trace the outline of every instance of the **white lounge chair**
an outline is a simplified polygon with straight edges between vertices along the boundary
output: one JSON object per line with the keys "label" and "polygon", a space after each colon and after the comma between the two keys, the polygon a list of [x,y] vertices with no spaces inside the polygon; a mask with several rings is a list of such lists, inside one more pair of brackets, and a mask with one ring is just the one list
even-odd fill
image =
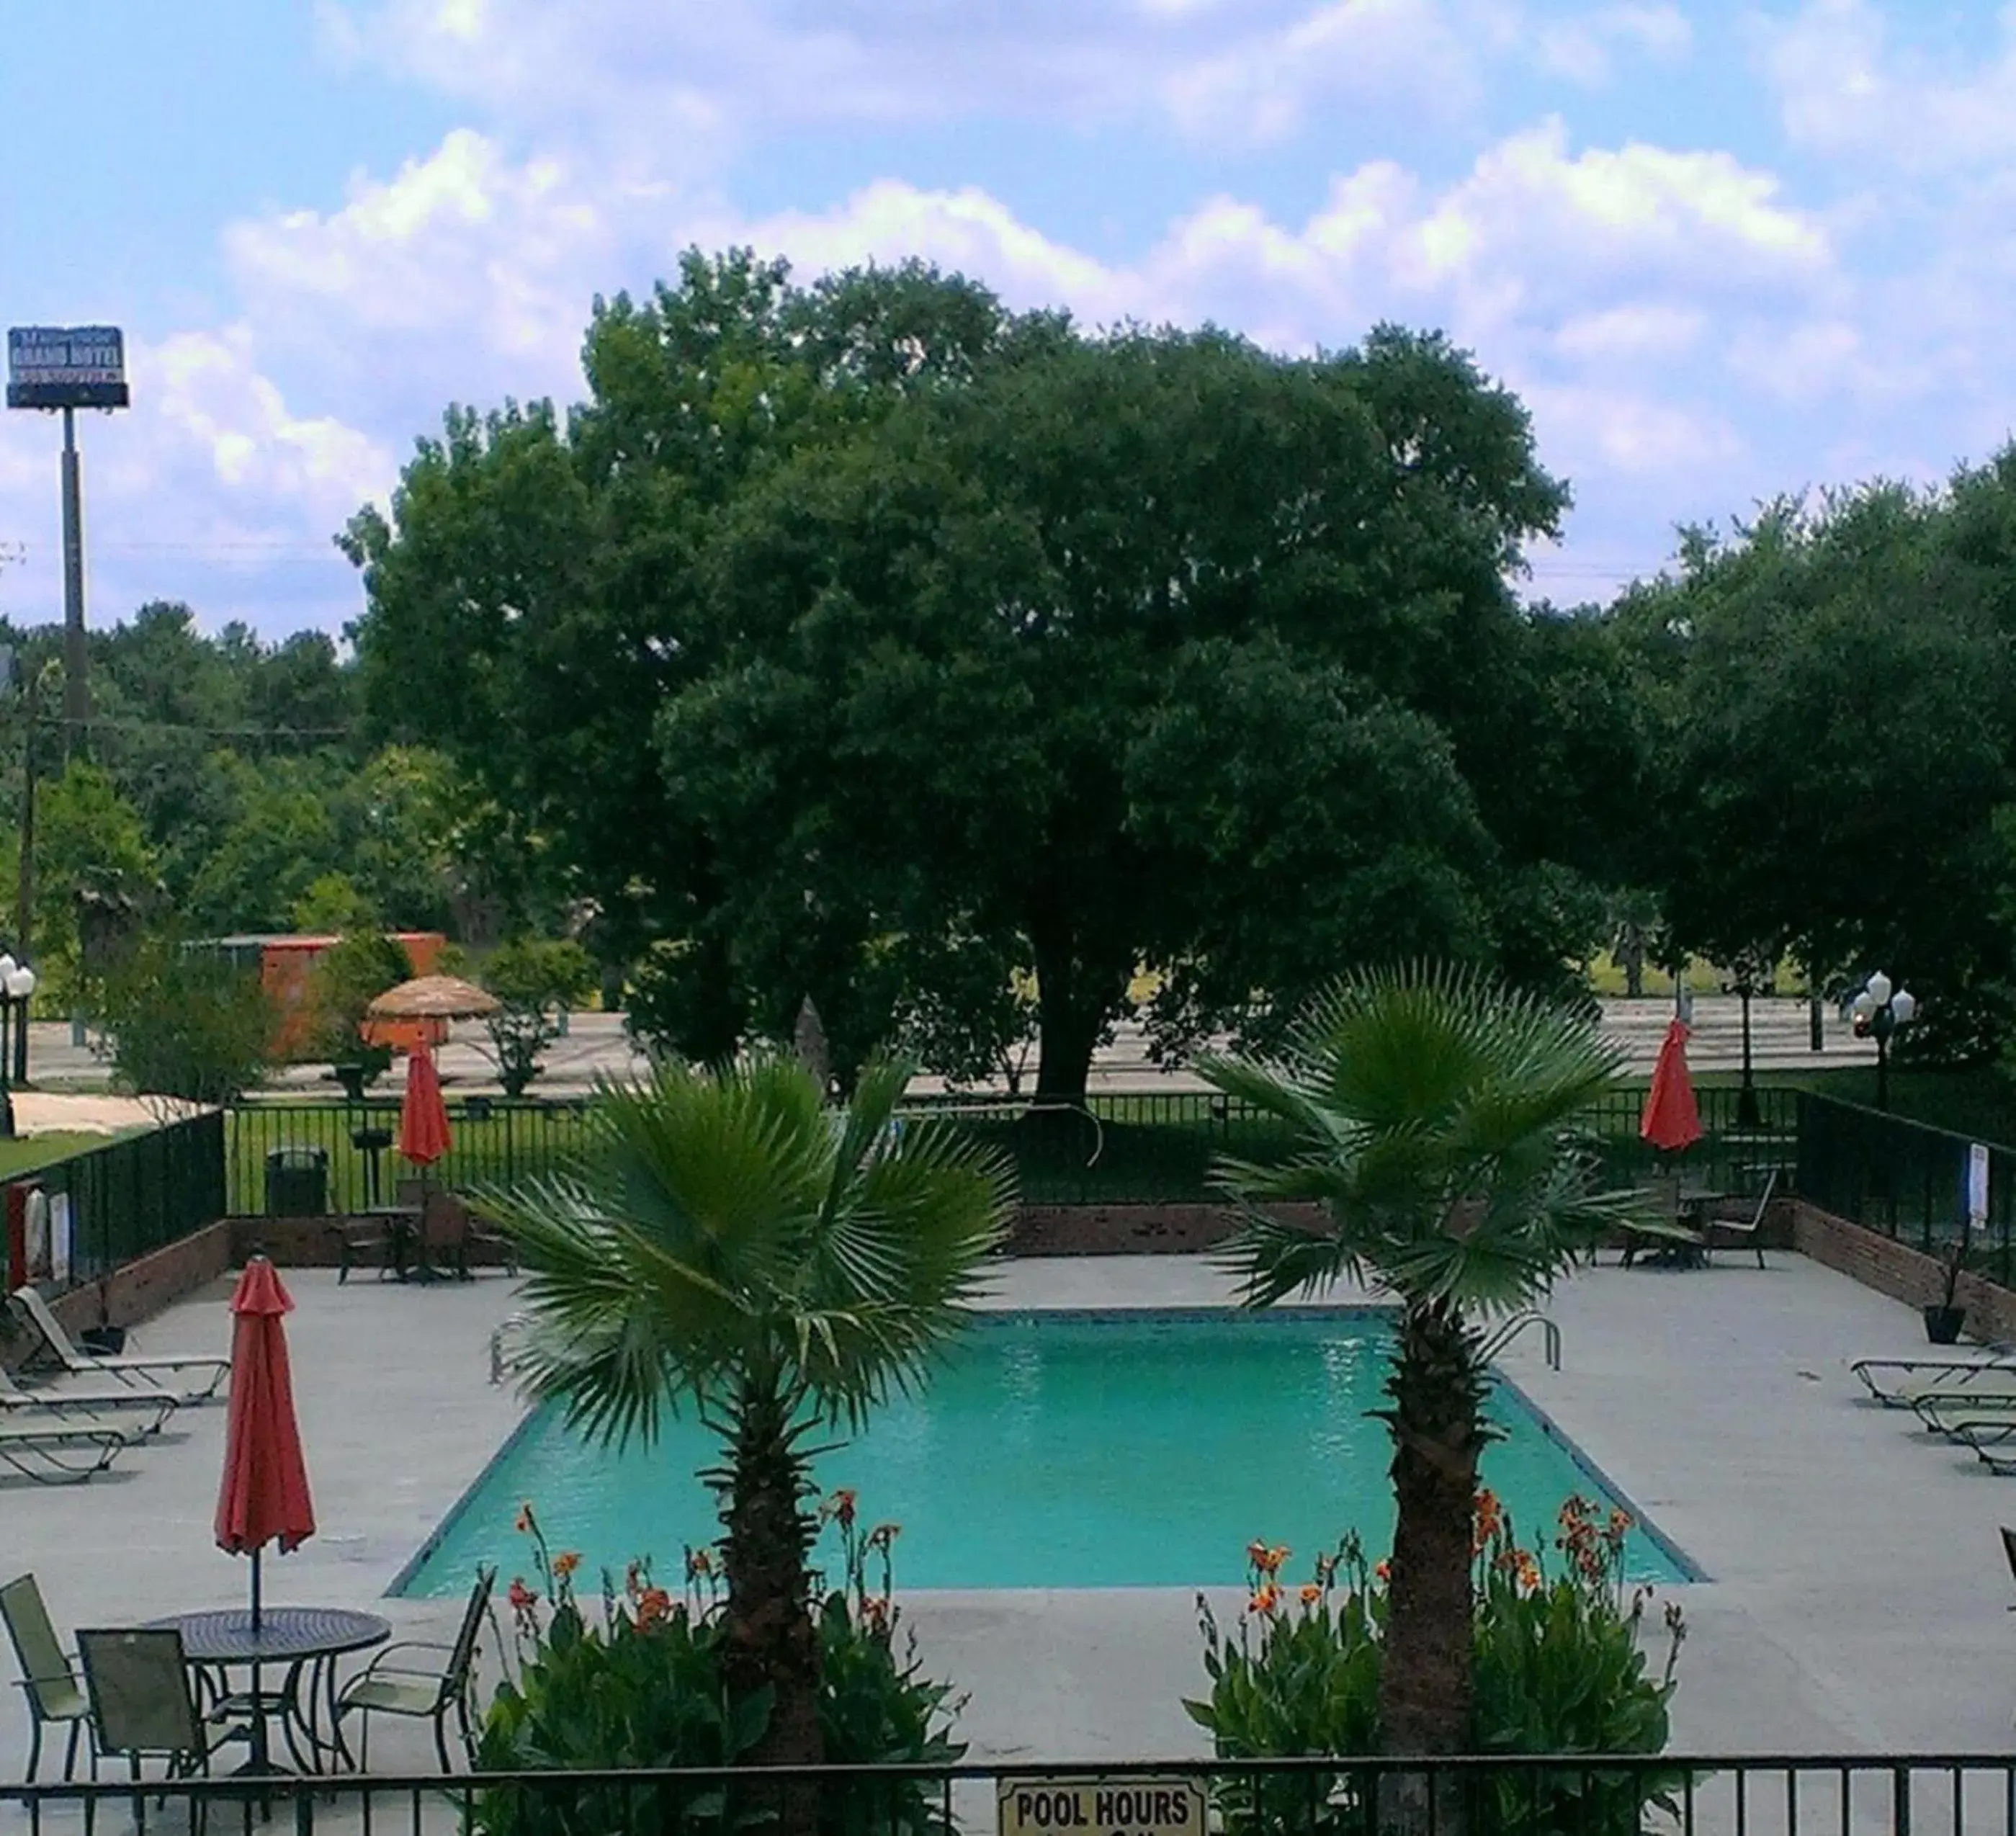
{"label": "white lounge chair", "polygon": [[1978,1380],[1982,1373],[2003,1373],[2016,1378],[2016,1358],[1996,1347],[1978,1355],[1874,1358],[1856,1360],[1849,1366],[1874,1399],[1888,1407],[1911,1407],[1918,1398],[1946,1384],[1966,1384]]}
{"label": "white lounge chair", "polygon": [[4,1370],[0,1370],[0,1419],[31,1422],[38,1420],[92,1423],[120,1428],[132,1439],[158,1432],[180,1403],[178,1396],[166,1391],[129,1386],[60,1384],[34,1392],[21,1388]]}
{"label": "white lounge chair", "polygon": [[1702,1221],[1701,1233],[1705,1256],[1711,1256],[1715,1247],[1733,1247],[1717,1244],[1717,1234],[1746,1240],[1743,1246],[1755,1252],[1759,1269],[1766,1268],[1760,1233],[1780,1178],[1778,1169],[1773,1168],[1755,1203],[1727,1201]]}
{"label": "white lounge chair", "polygon": [[1949,1439],[1967,1448],[1994,1473],[2005,1475],[2016,1472],[2016,1411],[1971,1415],[1957,1414],[1945,1419],[1940,1431]]}
{"label": "white lounge chair", "polygon": [[99,1357],[85,1354],[75,1346],[41,1296],[31,1286],[16,1289],[11,1298],[22,1316],[70,1374],[82,1377],[113,1377],[123,1383],[152,1382],[153,1374],[194,1373],[187,1380],[188,1387],[175,1392],[182,1402],[200,1402],[214,1395],[230,1371],[229,1358],[196,1354],[134,1354]]}
{"label": "white lounge chair", "polygon": [[0,1460],[27,1477],[41,1483],[83,1481],[106,1469],[130,1442],[124,1431],[100,1424],[41,1423],[28,1424],[0,1419]]}

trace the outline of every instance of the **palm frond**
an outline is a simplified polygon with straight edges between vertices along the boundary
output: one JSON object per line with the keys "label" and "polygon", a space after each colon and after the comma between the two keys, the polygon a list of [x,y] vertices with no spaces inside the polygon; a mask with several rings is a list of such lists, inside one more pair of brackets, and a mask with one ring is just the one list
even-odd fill
{"label": "palm frond", "polygon": [[[1419,964],[1377,968],[1342,978],[1309,1004],[1280,1062],[1211,1061],[1208,1081],[1289,1125],[1294,1147],[1276,1163],[1223,1157],[1214,1164],[1214,1184],[1247,1210],[1229,1257],[1250,1298],[1264,1300],[1368,1273],[1409,1299],[1442,1299],[1489,1311],[1540,1294],[1573,1255],[1619,1222],[1632,1201],[1591,1194],[1587,1159],[1571,1140],[1568,1125],[1615,1082],[1620,1057],[1587,1022],[1469,969]],[[1320,1203],[1329,1220],[1324,1239],[1258,1215],[1255,1207]]]}

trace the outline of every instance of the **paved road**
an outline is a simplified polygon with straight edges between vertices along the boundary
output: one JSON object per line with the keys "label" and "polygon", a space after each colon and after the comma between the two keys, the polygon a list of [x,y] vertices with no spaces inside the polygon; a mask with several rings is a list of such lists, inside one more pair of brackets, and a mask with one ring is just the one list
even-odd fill
{"label": "paved road", "polygon": [[[1798,999],[1760,999],[1752,1003],[1752,1062],[1761,1072],[1874,1062],[1874,1043],[1855,1039],[1831,1010],[1824,1015],[1824,1050],[1811,1050],[1808,1004]],[[623,1077],[643,1070],[645,1061],[628,1042],[618,1015],[592,1013],[574,1015],[568,1032],[544,1053],[546,1072],[535,1089],[550,1094],[578,1093],[590,1089],[597,1074]],[[31,1029],[31,1081],[45,1088],[104,1088],[108,1080],[106,1066],[88,1047],[74,1045],[67,1024],[38,1022]],[[1142,1028],[1125,1024],[1094,1066],[1093,1087],[1108,1092],[1195,1089],[1198,1081],[1187,1074],[1165,1072],[1149,1061]],[[1688,1060],[1694,1071],[1734,1069],[1741,1064],[1741,1004],[1733,997],[1703,996],[1695,1001]],[[1630,1071],[1648,1073],[1672,1012],[1669,999],[1605,1002],[1604,1031],[1625,1046]],[[439,1058],[443,1084],[452,1094],[496,1090],[495,1071],[480,1027],[459,1028]],[[275,1089],[308,1093],[334,1093],[326,1065],[290,1067],[273,1080]]]}

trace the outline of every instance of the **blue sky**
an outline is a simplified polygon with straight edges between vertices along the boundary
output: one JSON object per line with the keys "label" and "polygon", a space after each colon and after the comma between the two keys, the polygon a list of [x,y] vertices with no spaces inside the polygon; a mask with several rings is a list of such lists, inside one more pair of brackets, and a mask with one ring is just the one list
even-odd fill
{"label": "blue sky", "polygon": [[[1017,305],[1067,304],[1088,322],[1216,320],[1286,350],[1349,344],[1381,317],[1446,329],[1528,401],[1543,458],[1576,491],[1564,543],[1534,555],[1535,589],[1564,603],[1600,598],[1667,562],[1676,524],[1743,514],[1761,498],[1880,474],[1933,481],[2005,442],[2016,410],[2005,309],[2016,272],[2016,9],[1916,0],[210,0],[196,9],[110,0],[8,0],[0,114],[0,320],[123,324],[135,390],[131,412],[85,420],[92,620],[166,596],[275,634],[355,616],[358,588],[328,539],[359,502],[387,496],[403,457],[449,402],[579,392],[578,340],[592,295],[649,285],[686,245],[749,242],[806,270],[915,254],[979,275]],[[60,615],[55,424],[18,412],[0,418],[0,609],[31,621]]]}

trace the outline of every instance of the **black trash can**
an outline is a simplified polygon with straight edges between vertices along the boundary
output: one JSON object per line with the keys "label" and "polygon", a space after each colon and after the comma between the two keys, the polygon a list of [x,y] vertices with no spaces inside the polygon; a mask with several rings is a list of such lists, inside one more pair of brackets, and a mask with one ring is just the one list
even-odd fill
{"label": "black trash can", "polygon": [[288,1147],[270,1150],[265,1156],[265,1215],[277,1217],[319,1216],[327,1211],[328,1180],[328,1150],[319,1147]]}

